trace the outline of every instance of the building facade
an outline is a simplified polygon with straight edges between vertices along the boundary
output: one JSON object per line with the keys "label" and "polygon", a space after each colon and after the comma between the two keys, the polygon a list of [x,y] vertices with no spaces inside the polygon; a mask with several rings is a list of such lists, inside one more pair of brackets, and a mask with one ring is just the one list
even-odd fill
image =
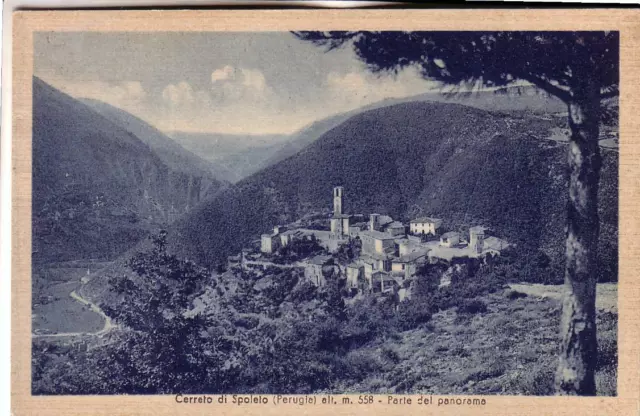
{"label": "building facade", "polygon": [[352,289],[359,289],[359,282],[364,279],[364,266],[356,263],[352,263],[347,266],[346,270],[346,274],[347,278],[346,283],[347,288]]}
{"label": "building facade", "polygon": [[368,230],[360,233],[360,237],[362,244],[362,252],[365,254],[385,254],[391,251],[395,251],[395,237],[391,235],[381,232]]}
{"label": "building facade", "polygon": [[473,253],[478,254],[482,253],[484,249],[484,228],[480,226],[470,227],[469,232],[470,236],[469,241],[469,246]]}
{"label": "building facade", "polygon": [[279,247],[279,236],[271,234],[261,234],[261,252],[267,254],[271,254],[275,252]]}
{"label": "building facade", "polygon": [[333,188],[333,215],[330,222],[332,237],[338,239],[349,238],[349,229],[351,221],[351,216],[344,213],[343,211],[344,205],[343,207],[344,188],[340,186]]}
{"label": "building facade", "polygon": [[447,232],[440,237],[440,245],[444,246],[445,247],[453,247],[459,244],[460,240],[460,234],[457,232]]}
{"label": "building facade", "polygon": [[318,287],[322,287],[326,285],[325,269],[332,266],[332,256],[316,256],[307,262],[305,266],[304,273],[305,278]]}
{"label": "building facade", "polygon": [[410,231],[412,234],[423,235],[437,235],[438,231],[442,224],[442,220],[434,218],[426,217],[422,217],[410,221]]}

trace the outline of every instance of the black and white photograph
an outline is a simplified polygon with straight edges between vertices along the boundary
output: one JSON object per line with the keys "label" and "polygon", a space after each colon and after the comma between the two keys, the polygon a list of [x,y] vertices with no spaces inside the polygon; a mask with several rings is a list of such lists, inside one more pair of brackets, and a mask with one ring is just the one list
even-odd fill
{"label": "black and white photograph", "polygon": [[35,396],[70,395],[248,395],[377,394],[553,396],[618,396],[618,276],[620,31],[39,31],[33,33],[31,219],[31,393]]}

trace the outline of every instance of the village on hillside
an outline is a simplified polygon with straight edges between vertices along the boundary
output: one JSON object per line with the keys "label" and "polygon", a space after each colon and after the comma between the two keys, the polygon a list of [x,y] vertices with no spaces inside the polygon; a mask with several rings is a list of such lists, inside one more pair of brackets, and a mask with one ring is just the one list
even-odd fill
{"label": "village on hillside", "polygon": [[[327,276],[335,276],[344,280],[347,288],[358,292],[375,293],[397,293],[401,300],[410,296],[410,283],[422,265],[445,261],[450,262],[457,258],[476,258],[484,261],[489,256],[495,256],[510,245],[507,241],[487,234],[487,228],[479,225],[470,227],[467,235],[457,231],[444,232],[442,219],[427,217],[416,218],[405,224],[386,215],[371,213],[367,218],[362,214],[346,214],[343,209],[345,195],[343,186],[333,188],[333,213],[329,220],[330,230],[308,228],[310,222],[301,220],[287,225],[276,225],[271,233],[262,234],[258,247],[243,249],[239,254],[228,257],[228,268],[233,269],[263,269],[267,267],[292,268],[303,268],[305,278],[319,288],[327,284]],[[444,274],[439,285],[444,286],[450,285],[450,275]],[[326,216],[319,221],[327,222]],[[286,256],[293,252],[294,257]],[[342,255],[347,249],[349,254]]]}

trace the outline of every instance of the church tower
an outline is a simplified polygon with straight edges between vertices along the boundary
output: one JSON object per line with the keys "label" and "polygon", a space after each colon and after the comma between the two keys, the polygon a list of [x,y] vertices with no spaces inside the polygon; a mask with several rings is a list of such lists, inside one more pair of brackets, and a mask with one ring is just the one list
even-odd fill
{"label": "church tower", "polygon": [[334,209],[334,216],[338,216],[342,215],[343,211],[342,212],[343,192],[343,187],[339,186],[340,187],[334,187],[333,193]]}

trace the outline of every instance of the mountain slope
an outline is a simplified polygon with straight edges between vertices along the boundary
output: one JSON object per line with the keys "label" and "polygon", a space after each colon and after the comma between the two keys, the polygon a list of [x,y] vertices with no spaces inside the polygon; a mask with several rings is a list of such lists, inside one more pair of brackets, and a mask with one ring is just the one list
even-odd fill
{"label": "mountain slope", "polygon": [[184,147],[215,163],[218,169],[226,169],[226,177],[221,173],[219,177],[235,183],[265,168],[273,165],[292,156],[319,138],[327,132],[357,114],[374,109],[410,102],[436,102],[461,104],[489,111],[508,112],[517,112],[526,111],[532,114],[546,115],[566,111],[566,105],[553,96],[530,87],[507,87],[494,91],[480,91],[470,94],[446,95],[436,92],[427,93],[408,97],[387,99],[345,112],[336,114],[316,121],[288,136],[277,135],[245,136],[210,133],[197,133],[171,132],[171,136]]}
{"label": "mountain slope", "polygon": [[151,148],[128,130],[102,116],[84,104],[33,77],[33,223],[33,240],[34,262],[92,258],[109,259],[115,257],[134,244],[150,230],[165,225],[189,210],[201,200],[210,184],[205,184],[201,176],[171,169]]}
{"label": "mountain slope", "polygon": [[471,94],[463,94],[455,96],[448,96],[438,93],[428,93],[408,97],[387,99],[350,111],[330,116],[312,123],[292,135],[291,139],[271,148],[266,152],[262,152],[263,159],[254,168],[252,173],[275,164],[295,154],[333,128],[338,126],[350,118],[360,113],[374,109],[410,102],[434,102],[460,104],[489,111],[508,112],[526,111],[532,114],[546,115],[566,111],[566,105],[556,98],[531,87],[511,87],[493,91],[482,91]]}
{"label": "mountain slope", "polygon": [[197,177],[203,177],[202,185],[206,193],[210,186],[213,193],[220,187],[220,183],[216,179],[217,174],[224,174],[216,169],[215,165],[190,152],[160,131],[142,120],[123,110],[97,100],[89,99],[81,100],[102,116],[123,127],[150,147],[169,168],[174,171]]}
{"label": "mountain slope", "polygon": [[[207,265],[214,264],[275,224],[291,221],[312,210],[330,207],[332,186],[344,185],[347,212],[386,213],[404,220],[424,214],[442,217],[448,227],[476,224],[492,227],[497,234],[530,250],[542,249],[557,262],[561,261],[564,242],[564,213],[566,201],[565,145],[543,139],[558,122],[541,118],[492,113],[463,105],[428,102],[413,102],[375,109],[357,115],[329,131],[299,153],[238,183],[178,222],[172,233],[172,243],[176,250]],[[617,250],[617,152],[605,153],[601,187],[603,236],[601,251],[609,256]]]}
{"label": "mountain slope", "polygon": [[256,164],[260,165],[262,160],[280,147],[285,142],[290,138],[284,135],[239,135],[219,133],[199,133],[175,131],[168,133],[168,136],[181,146],[215,165],[217,170],[217,177],[230,182],[236,182],[256,171]]}

